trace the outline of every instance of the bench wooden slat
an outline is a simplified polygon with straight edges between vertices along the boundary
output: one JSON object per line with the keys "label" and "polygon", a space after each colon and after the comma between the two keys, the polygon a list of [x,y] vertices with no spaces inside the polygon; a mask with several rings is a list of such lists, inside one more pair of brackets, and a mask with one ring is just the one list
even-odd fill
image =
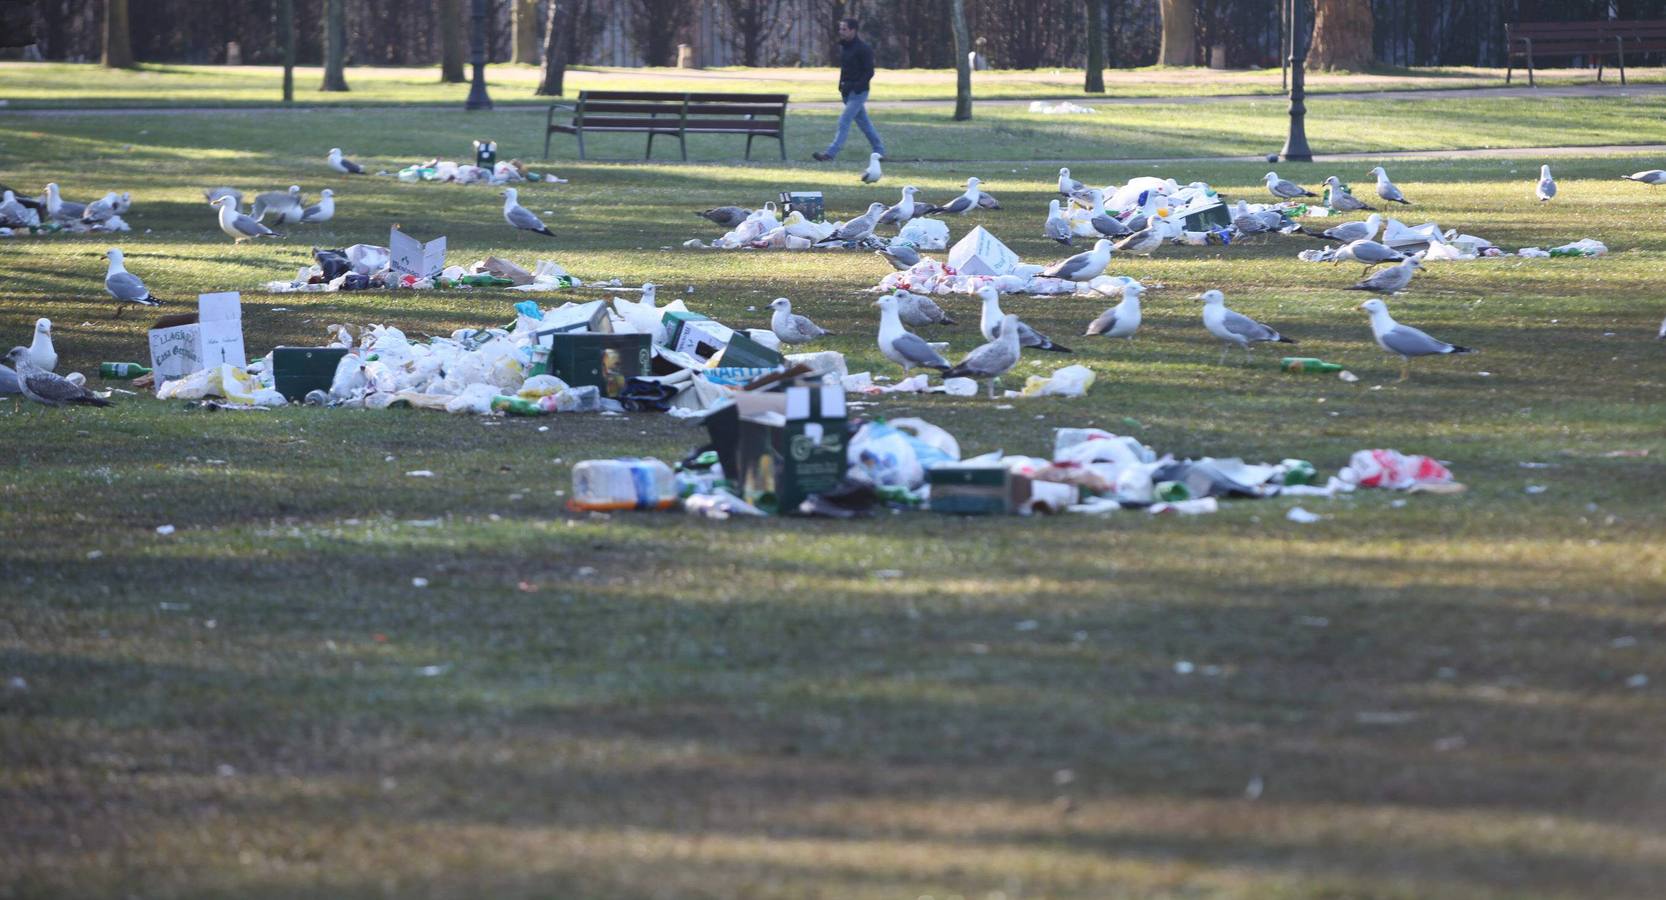
{"label": "bench wooden slat", "polygon": [[763,117],[778,117],[786,115],[784,107],[749,107],[741,105],[716,104],[698,105],[691,103],[687,108],[688,115],[693,116],[697,115],[706,116],[722,115],[727,116],[742,116],[753,115]]}
{"label": "bench wooden slat", "polygon": [[1597,21],[1506,23],[1507,63],[1506,84],[1510,83],[1517,60],[1526,60],[1530,84],[1534,84],[1534,69],[1539,56],[1592,56],[1597,63],[1597,80],[1601,82],[1605,57],[1613,54],[1619,65],[1622,85],[1626,83],[1625,56],[1626,51],[1637,53],[1666,49],[1666,20],[1601,20]]}
{"label": "bench wooden slat", "polygon": [[[685,161],[687,157],[686,134],[734,134],[747,136],[747,160],[755,137],[776,139],[785,160],[784,127],[789,95],[781,94],[640,92],[634,91],[582,91],[576,102],[559,102],[551,105],[547,114],[545,160],[548,156],[551,133],[574,134],[578,140],[580,155],[583,159],[585,133],[631,133],[648,135],[647,154],[650,159],[654,136],[677,137]],[[557,122],[558,109],[568,117],[565,122]]]}

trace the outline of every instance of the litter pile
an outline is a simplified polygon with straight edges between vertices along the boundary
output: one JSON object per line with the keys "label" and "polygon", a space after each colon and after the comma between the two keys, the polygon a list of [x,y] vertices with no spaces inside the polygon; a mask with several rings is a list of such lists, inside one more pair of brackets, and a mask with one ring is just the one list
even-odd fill
{"label": "litter pile", "polygon": [[407,166],[393,175],[400,181],[409,183],[422,182],[501,185],[524,182],[568,183],[567,181],[552,174],[541,174],[532,170],[518,159],[499,161],[485,166],[436,158]]}
{"label": "litter pile", "polygon": [[935,219],[912,218],[898,228],[898,234],[888,240],[875,233],[885,206],[876,203],[863,215],[848,220],[828,222],[823,219],[822,193],[818,192],[782,192],[786,213],[772,200],[753,210],[737,207],[721,207],[700,215],[731,229],[709,243],[697,238],[686,241],[683,246],[690,249],[831,250],[880,250],[892,247],[906,247],[913,250],[941,251],[947,246],[949,230],[946,224]]}
{"label": "litter pile", "polygon": [[333,249],[312,248],[315,264],[297,269],[294,279],[268,281],[262,287],[269,293],[326,292],[400,288],[418,290],[492,288],[525,291],[554,291],[586,285],[554,261],[539,260],[531,272],[513,262],[497,257],[487,257],[468,266],[449,265],[432,276],[393,270],[389,248],[375,245],[356,244],[345,248]]}
{"label": "litter pile", "polygon": [[982,226],[977,226],[949,251],[946,262],[924,256],[910,266],[887,274],[871,290],[882,293],[900,290],[929,295],[973,293],[986,286],[993,286],[999,293],[1024,293],[1038,295],[1086,294],[1119,295],[1132,278],[1099,274],[1077,279],[1054,277],[1043,274],[1047,266],[1022,263],[1018,255]]}
{"label": "litter pile", "polygon": [[108,192],[99,199],[85,204],[61,200],[56,183],[47,185],[45,193],[38,197],[18,197],[12,190],[4,190],[0,197],[0,238],[25,234],[36,235],[128,232],[132,229],[123,218],[132,208],[131,192]]}

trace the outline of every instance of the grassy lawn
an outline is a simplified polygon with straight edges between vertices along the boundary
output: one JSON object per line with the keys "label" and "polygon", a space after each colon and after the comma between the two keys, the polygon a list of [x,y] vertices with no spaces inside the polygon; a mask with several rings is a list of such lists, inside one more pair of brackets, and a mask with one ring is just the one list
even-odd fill
{"label": "grassy lawn", "polygon": [[[956,433],[966,452],[1046,453],[1056,426],[1100,425],[1180,456],[1306,457],[1329,473],[1361,447],[1394,447],[1448,459],[1468,494],[1303,501],[1323,522],[1287,522],[1288,499],[1227,504],[1215,517],[955,521],[917,512],[852,523],[694,520],[677,514],[572,515],[562,508],[575,461],[622,454],[677,457],[702,440],[698,427],[659,415],[486,420],[417,412],[298,409],[214,414],[129,396],[113,408],[0,414],[0,896],[411,897],[1654,897],[1666,870],[1659,755],[1666,728],[1666,344],[1651,339],[1666,308],[1659,192],[1614,177],[1661,162],[1636,156],[1564,160],[1554,204],[1533,203],[1529,161],[1399,161],[1389,169],[1417,206],[1402,213],[1516,246],[1601,238],[1608,258],[1437,263],[1390,307],[1401,318],[1482,353],[1417,365],[1407,385],[1371,342],[1350,271],[1295,261],[1305,238],[1172,250],[1111,265],[1149,284],[1144,331],[1126,346],[1072,340],[1102,303],[1011,297],[1004,305],[1080,352],[1024,362],[1021,375],[1080,361],[1100,375],[1089,397],[1011,402],[896,396],[867,411],[923,417]],[[307,262],[307,247],[385,240],[389,224],[450,237],[450,260],[555,258],[582,277],[659,281],[725,323],[761,326],[763,304],[781,294],[831,330],[854,371],[892,372],[873,346],[869,287],[887,268],[872,255],[687,252],[680,242],[719,234],[690,210],[816,188],[843,214],[910,182],[945,198],[968,173],[986,176],[1007,207],[951,222],[955,236],[982,223],[1032,261],[1060,256],[1039,230],[1056,169],[1040,163],[891,164],[880,187],[859,185],[855,165],[729,164],[736,142],[701,142],[694,165],[560,161],[569,184],[524,190],[559,238],[508,233],[494,189],[340,178],[322,167],[322,150],[339,144],[379,167],[467,151],[467,138],[535,135],[534,116],[367,110],[218,116],[7,117],[5,182],[32,190],[54,178],[77,200],[110,188],[135,192],[134,232],[115,242],[157,295],[184,306],[200,291],[242,288],[249,349],[315,342],[329,322],[390,322],[417,334],[508,320],[508,301],[490,293],[261,295],[255,286]],[[1200,122],[1195,109],[1039,122],[1013,111],[960,126],[888,111],[879,123],[910,156],[1031,159],[1223,154],[1275,147],[1281,124],[1272,104]],[[1649,140],[1650,101],[1427,105],[1316,104],[1310,131],[1319,149]],[[19,341],[40,314],[53,318],[64,370],[145,357],[145,315],[112,319],[101,285],[107,236],[0,239],[0,332]],[[1222,367],[1188,297],[1208,287],[1362,376],[1359,383],[1279,374],[1270,351]],[[233,248],[199,198],[202,187],[279,188],[338,189],[337,219],[277,242]],[[1257,199],[1265,163],[1072,167],[1093,182],[1154,171]],[[936,332],[958,354],[978,342],[968,299],[949,300],[964,324]],[[803,158],[829,121],[795,115],[792,157]],[[1314,185],[1330,168],[1280,168]],[[1337,172],[1363,186],[1364,162]]]}
{"label": "grassy lawn", "polygon": [[[14,107],[208,106],[275,105],[281,98],[281,68],[265,66],[234,67],[146,64],[134,72],[113,71],[89,64],[0,62],[0,97]],[[565,85],[572,96],[581,90],[669,90],[778,92],[791,94],[795,101],[837,101],[837,70],[832,68],[724,68],[699,70],[581,67],[568,70]],[[439,84],[437,67],[352,67],[347,71],[350,93],[320,93],[321,68],[299,66],[294,73],[297,103],[333,105],[401,104],[461,106],[469,86]],[[1280,70],[1214,70],[1195,68],[1150,67],[1105,70],[1106,97],[1175,97],[1283,93]],[[1313,73],[1306,77],[1309,92],[1478,88],[1503,86],[1504,70],[1466,67],[1386,68],[1369,73]],[[1082,95],[1083,76],[1079,69],[976,72],[974,87],[977,97],[1021,99]],[[875,82],[874,100],[953,100],[956,74],[951,70],[882,70]],[[498,105],[547,105],[547,99],[533,96],[542,70],[526,65],[494,64],[488,68],[489,89]],[[1547,86],[1595,84],[1594,69],[1539,70],[1537,80]],[[1628,69],[1628,81],[1638,84],[1666,82],[1666,68]]]}

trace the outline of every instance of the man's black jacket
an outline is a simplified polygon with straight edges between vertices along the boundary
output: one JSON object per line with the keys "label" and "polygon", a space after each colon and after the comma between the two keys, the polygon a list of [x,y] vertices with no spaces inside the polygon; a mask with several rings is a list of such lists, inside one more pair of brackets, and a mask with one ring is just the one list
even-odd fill
{"label": "man's black jacket", "polygon": [[868,92],[870,83],[874,73],[874,58],[871,48],[858,36],[847,42],[841,42],[841,69],[839,85],[841,97],[847,99],[852,94]]}

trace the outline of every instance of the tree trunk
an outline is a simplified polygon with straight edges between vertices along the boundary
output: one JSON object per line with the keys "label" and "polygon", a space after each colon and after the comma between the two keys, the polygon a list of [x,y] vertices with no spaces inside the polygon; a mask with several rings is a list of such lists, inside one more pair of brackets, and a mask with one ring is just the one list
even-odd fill
{"label": "tree trunk", "polygon": [[543,78],[535,94],[546,96],[563,96],[563,84],[566,61],[566,35],[567,27],[565,8],[571,0],[548,0],[543,59]]}
{"label": "tree trunk", "polygon": [[1167,66],[1196,66],[1195,19],[1196,0],[1161,0],[1160,6],[1162,25],[1162,35],[1159,56],[1159,64]]}
{"label": "tree trunk", "polygon": [[1373,34],[1374,24],[1371,0],[1317,0],[1312,46],[1307,58],[1307,70],[1330,70],[1365,71],[1374,59]]}
{"label": "tree trunk", "polygon": [[295,60],[296,37],[294,19],[293,0],[278,0],[278,37],[282,50],[283,68],[282,94],[284,103],[293,103],[293,76]]}
{"label": "tree trunk", "polygon": [[345,0],[326,0],[324,20],[324,77],[320,90],[326,92],[345,92],[349,90],[344,75],[346,52]]}
{"label": "tree trunk", "polygon": [[1086,35],[1087,48],[1085,88],[1085,93],[1105,93],[1103,78],[1105,37],[1104,18],[1104,0],[1087,0]]}
{"label": "tree trunk", "polygon": [[512,0],[514,46],[512,62],[536,66],[539,62],[538,34],[536,10],[537,0]]}
{"label": "tree trunk", "polygon": [[437,7],[438,26],[440,31],[441,55],[441,83],[464,83],[466,79],[464,69],[464,50],[461,23],[462,18],[460,0],[439,0]]}
{"label": "tree trunk", "polygon": [[128,10],[128,0],[107,0],[103,44],[102,63],[103,67],[124,69],[136,67],[131,48],[130,30]]}
{"label": "tree trunk", "polygon": [[971,62],[972,44],[965,11],[965,0],[951,0],[950,6],[952,31],[956,56],[957,80],[956,101],[953,120],[963,121],[972,119],[972,97]]}

